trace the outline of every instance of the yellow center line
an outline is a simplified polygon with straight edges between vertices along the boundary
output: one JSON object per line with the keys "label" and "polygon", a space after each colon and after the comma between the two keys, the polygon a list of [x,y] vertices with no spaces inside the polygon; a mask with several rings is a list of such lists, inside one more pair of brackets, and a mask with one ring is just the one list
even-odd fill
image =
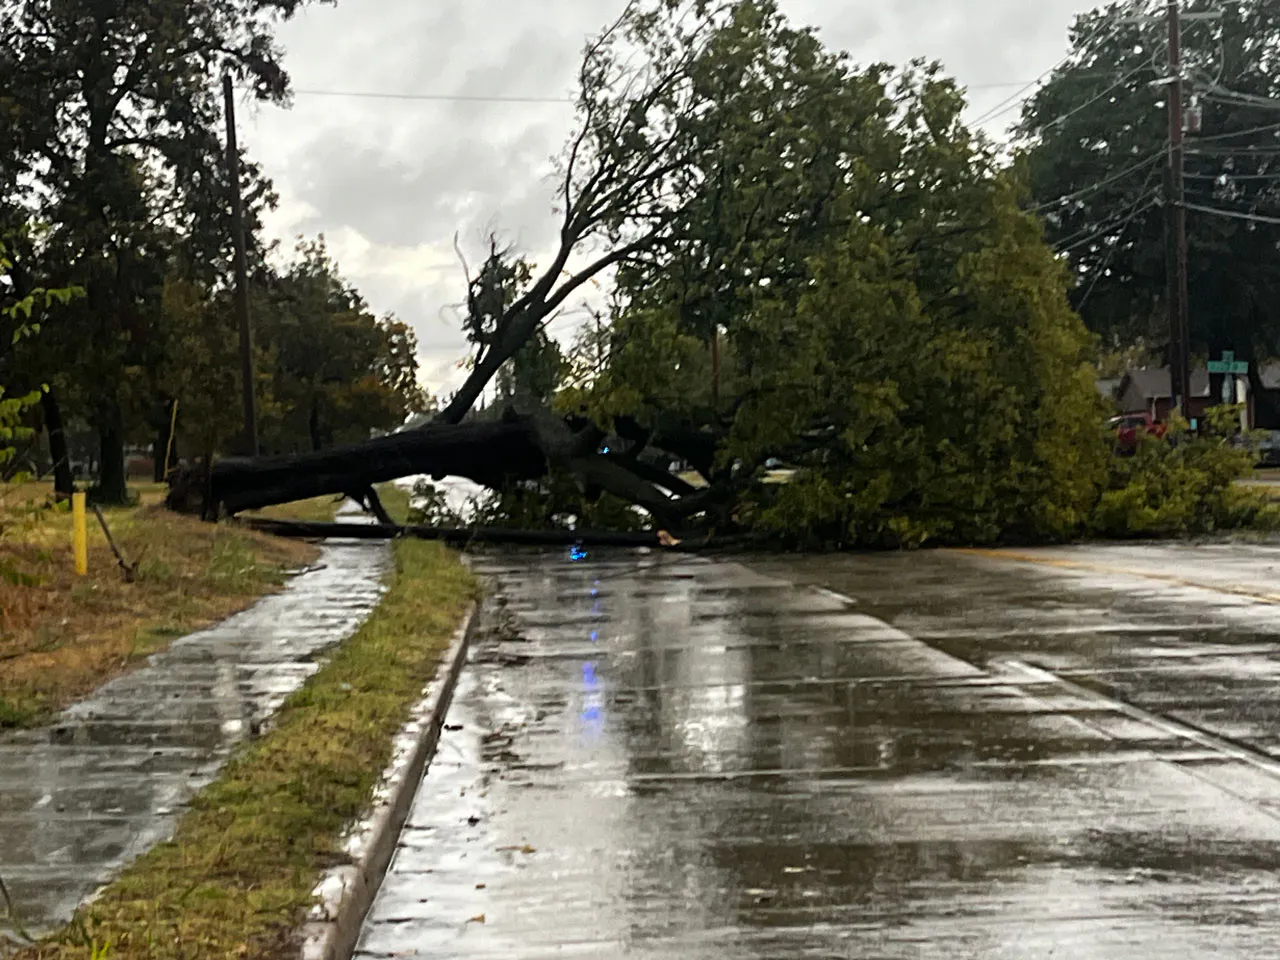
{"label": "yellow center line", "polygon": [[959,554],[998,560],[1033,564],[1071,570],[1135,577],[1241,597],[1268,604],[1280,605],[1280,593],[1262,593],[1247,589],[1193,580],[1177,576],[1090,562],[1040,556],[1006,549],[957,548],[950,551]]}

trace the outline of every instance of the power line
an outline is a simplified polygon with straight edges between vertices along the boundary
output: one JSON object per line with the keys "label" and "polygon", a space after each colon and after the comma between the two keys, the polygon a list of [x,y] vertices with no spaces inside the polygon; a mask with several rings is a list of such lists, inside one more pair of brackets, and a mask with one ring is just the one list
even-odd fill
{"label": "power line", "polygon": [[1162,147],[1159,151],[1147,157],[1135,164],[1103,180],[1075,192],[1044,203],[1027,211],[1031,213],[1037,213],[1080,199],[1111,185],[1163,158],[1167,152],[1167,147]]}
{"label": "power line", "polygon": [[[1151,190],[1152,180],[1158,168],[1153,167],[1147,174],[1143,181],[1129,214],[1123,221],[1126,226],[1136,215],[1144,201],[1157,197],[1158,191]],[[1093,228],[1087,227],[1059,240],[1055,245],[1059,252],[1074,249],[1078,245],[1074,242],[1089,233]],[[1084,242],[1088,242],[1103,236],[1114,228],[1116,222],[1114,219],[1098,231],[1093,231],[1093,236],[1088,237]]]}
{"label": "power line", "polygon": [[[1267,133],[1280,132],[1280,123],[1274,123],[1238,131],[1207,136],[1195,136],[1193,143],[1206,143],[1230,139],[1238,137]],[[1242,150],[1248,147],[1241,147]]]}
{"label": "power line", "polygon": [[1198,148],[1186,150],[1189,155],[1211,157],[1262,157],[1280,154],[1280,143],[1275,146],[1253,147],[1246,146],[1236,147],[1220,147],[1205,149]]}
{"label": "power line", "polygon": [[[502,95],[439,94],[406,92],[321,89],[293,89],[292,94],[306,96],[436,102],[512,103],[549,104],[572,104],[577,102],[574,97]],[[1023,85],[1026,81],[1012,81],[967,85],[966,90],[1000,89]]]}
{"label": "power line", "polygon": [[1153,190],[1138,198],[1137,205],[1129,213],[1127,219],[1122,221],[1114,220],[1110,221],[1104,226],[1090,235],[1082,239],[1068,245],[1056,248],[1055,252],[1059,254],[1066,254],[1091,243],[1114,232],[1117,226],[1127,226],[1134,218],[1158,205],[1159,190]]}
{"label": "power line", "polygon": [[1120,242],[1128,228],[1139,214],[1150,208],[1152,204],[1135,207],[1125,219],[1121,225],[1116,237],[1116,241],[1111,247],[1105,260],[1095,272],[1088,287],[1076,308],[1077,313],[1082,311],[1090,298],[1101,278],[1110,267],[1120,247]]}
{"label": "power line", "polygon": [[1249,106],[1261,109],[1280,109],[1280,100],[1232,91],[1224,87],[1219,86],[1205,92],[1200,95],[1209,100],[1236,106]]}
{"label": "power line", "polygon": [[1181,204],[1184,209],[1223,217],[1273,225],[1280,225],[1280,217],[1272,217],[1235,211],[1229,211],[1185,202]]}
{"label": "power line", "polygon": [[1056,118],[1043,126],[1041,130],[1048,130],[1070,119],[1125,85],[1130,80],[1140,73],[1150,69],[1149,65],[1144,63],[1119,79],[1112,85],[1094,97],[1068,112]]}
{"label": "power line", "polygon": [[982,90],[1005,89],[1015,87],[1023,87],[1029,84],[1033,84],[1038,81],[1023,81],[1018,81],[997,82],[980,84],[968,84],[963,86],[967,90]]}
{"label": "power line", "polygon": [[[1023,86],[1019,91],[997,104],[972,122],[972,126],[978,126],[1006,113],[1030,97],[1034,88],[1057,71],[1072,61],[1078,51],[1074,49],[1034,80]],[[1125,24],[1121,21],[1109,24],[1102,24],[1092,37],[1081,46],[1080,50],[1086,50],[1099,42],[1104,42],[1115,36]],[[1140,0],[1134,6],[1142,7]]]}
{"label": "power line", "polygon": [[1217,182],[1223,180],[1231,182],[1238,181],[1259,181],[1280,180],[1280,172],[1274,173],[1248,174],[1236,174],[1229,171],[1225,171],[1213,174],[1187,172],[1183,175],[1189,179],[1207,180]]}

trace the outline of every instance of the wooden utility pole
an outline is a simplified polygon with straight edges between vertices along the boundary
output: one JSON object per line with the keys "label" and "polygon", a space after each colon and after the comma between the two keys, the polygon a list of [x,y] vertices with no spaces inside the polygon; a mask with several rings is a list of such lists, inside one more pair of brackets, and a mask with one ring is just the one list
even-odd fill
{"label": "wooden utility pole", "polygon": [[231,76],[227,74],[224,78],[224,95],[227,131],[227,171],[232,197],[232,230],[235,254],[234,264],[236,287],[235,304],[239,330],[239,344],[241,360],[244,453],[255,457],[259,452],[256,416],[255,377],[252,330],[250,325],[246,243],[243,219],[243,201],[241,193],[239,160],[234,107],[234,93]]}
{"label": "wooden utility pole", "polygon": [[1182,19],[1178,0],[1168,0],[1167,8],[1169,57],[1171,78],[1167,100],[1169,129],[1169,170],[1166,180],[1167,200],[1171,218],[1168,263],[1171,268],[1168,280],[1169,319],[1171,343],[1171,383],[1176,406],[1180,406],[1183,416],[1190,419],[1190,355],[1188,258],[1184,178],[1184,94],[1181,31]]}
{"label": "wooden utility pole", "polygon": [[718,413],[720,402],[720,381],[721,377],[719,324],[716,324],[713,329],[712,344],[712,392],[713,406]]}

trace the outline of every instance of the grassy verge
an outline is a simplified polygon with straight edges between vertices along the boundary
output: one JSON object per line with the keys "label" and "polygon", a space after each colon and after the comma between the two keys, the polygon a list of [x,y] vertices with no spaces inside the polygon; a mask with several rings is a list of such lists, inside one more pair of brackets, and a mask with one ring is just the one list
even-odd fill
{"label": "grassy verge", "polygon": [[[335,519],[337,509],[343,502],[342,498],[326,496],[284,504],[249,512],[249,516],[258,516],[271,519],[307,522],[329,522]],[[391,517],[401,523],[406,522],[409,508],[410,491],[391,483],[377,485],[379,496]]]}
{"label": "grassy verge", "polygon": [[133,863],[67,931],[17,954],[18,960],[67,960],[105,956],[113,960],[155,960],[294,957],[298,946],[290,939],[311,901],[311,892],[325,868],[340,860],[340,831],[367,809],[375,782],[390,759],[392,740],[426,685],[477,587],[457,556],[437,544],[406,540],[395,544],[396,574],[388,593],[371,618],[281,710],[270,732],[231,761],[218,780],[198,796],[173,837]]}
{"label": "grassy verge", "polygon": [[[11,524],[0,544],[0,567],[20,573],[19,583],[0,576],[0,729],[34,725],[164,647],[175,638],[219,621],[283,585],[288,571],[313,560],[318,552],[314,546],[277,539],[223,525],[214,526],[161,509],[162,486],[140,486],[140,505],[104,511],[112,533],[127,560],[138,565],[136,582],[126,584],[94,516],[89,517],[89,576],[74,575],[71,545],[70,513],[44,511]],[[10,490],[9,503],[44,500],[48,490],[31,484],[24,490]]]}

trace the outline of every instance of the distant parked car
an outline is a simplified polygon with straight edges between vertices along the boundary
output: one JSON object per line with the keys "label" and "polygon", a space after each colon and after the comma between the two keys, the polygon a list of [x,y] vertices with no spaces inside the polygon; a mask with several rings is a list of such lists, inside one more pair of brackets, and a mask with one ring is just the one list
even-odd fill
{"label": "distant parked car", "polygon": [[1135,413],[1114,417],[1109,422],[1109,427],[1115,431],[1117,440],[1117,449],[1122,452],[1131,453],[1137,448],[1140,437],[1147,435],[1162,439],[1167,433],[1167,424],[1156,420],[1148,413]]}

